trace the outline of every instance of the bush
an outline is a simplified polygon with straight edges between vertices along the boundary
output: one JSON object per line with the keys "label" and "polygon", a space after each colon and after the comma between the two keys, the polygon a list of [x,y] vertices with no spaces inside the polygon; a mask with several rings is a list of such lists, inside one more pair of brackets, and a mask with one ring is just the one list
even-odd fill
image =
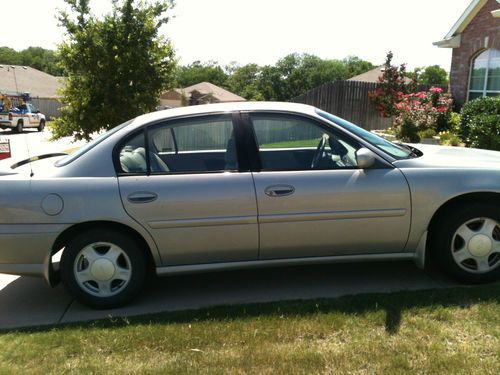
{"label": "bush", "polygon": [[467,146],[500,151],[500,97],[482,97],[466,103],[461,110],[460,135]]}
{"label": "bush", "polygon": [[457,135],[449,131],[439,132],[440,142],[441,145],[455,146],[459,146],[461,143],[460,139]]}
{"label": "bush", "polygon": [[[449,122],[447,119],[451,117],[451,112],[452,100],[449,94],[445,94],[441,88],[431,87],[428,92],[422,92],[406,94],[399,93],[398,102],[396,106],[398,113],[394,119],[393,123],[397,136],[403,141],[418,142],[421,137],[426,137],[433,132],[434,136],[437,132],[447,130]],[[447,125],[439,126],[440,119]],[[424,134],[424,136],[417,134],[419,133]]]}
{"label": "bush", "polygon": [[459,113],[457,112],[451,112],[450,115],[448,122],[448,124],[449,130],[455,133],[458,133],[460,130],[460,125],[461,117]]}
{"label": "bush", "polygon": [[418,134],[420,138],[431,138],[435,136],[436,136],[436,131],[432,129],[424,129],[426,130],[419,131]]}

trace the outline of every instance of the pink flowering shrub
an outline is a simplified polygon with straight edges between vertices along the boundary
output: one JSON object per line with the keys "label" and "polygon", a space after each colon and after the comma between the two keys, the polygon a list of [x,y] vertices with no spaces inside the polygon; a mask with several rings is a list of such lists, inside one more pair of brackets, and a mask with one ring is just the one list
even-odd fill
{"label": "pink flowering shrub", "polygon": [[427,134],[437,133],[441,131],[447,130],[448,121],[452,108],[452,100],[449,94],[445,94],[441,88],[431,87],[428,92],[421,91],[421,92],[405,94],[400,91],[395,106],[397,111],[393,123],[397,136],[404,141],[417,142],[421,139],[418,134],[420,132]]}

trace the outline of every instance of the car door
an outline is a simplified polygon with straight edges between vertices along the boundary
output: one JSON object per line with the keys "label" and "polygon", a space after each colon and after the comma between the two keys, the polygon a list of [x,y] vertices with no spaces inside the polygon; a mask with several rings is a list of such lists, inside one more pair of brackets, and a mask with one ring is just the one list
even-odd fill
{"label": "car door", "polygon": [[314,119],[293,114],[261,113],[250,113],[246,118],[253,128],[261,170],[253,173],[259,212],[260,259],[387,253],[403,251],[409,233],[411,208],[409,187],[402,173],[381,160],[373,168],[364,170],[357,167],[355,153],[362,145],[344,133]]}
{"label": "car door", "polygon": [[173,120],[148,126],[145,130],[132,135],[119,146],[116,156],[119,166],[119,186],[123,204],[129,215],[142,224],[153,236],[159,248],[163,265],[179,265],[248,260],[258,259],[258,230],[255,194],[251,172],[243,170],[237,154],[238,134],[230,114],[225,114]]}
{"label": "car door", "polygon": [[40,117],[38,113],[36,113],[37,111],[35,107],[29,103],[27,105],[27,115],[29,119],[29,125],[27,126],[34,127],[35,127],[39,125],[40,121]]}

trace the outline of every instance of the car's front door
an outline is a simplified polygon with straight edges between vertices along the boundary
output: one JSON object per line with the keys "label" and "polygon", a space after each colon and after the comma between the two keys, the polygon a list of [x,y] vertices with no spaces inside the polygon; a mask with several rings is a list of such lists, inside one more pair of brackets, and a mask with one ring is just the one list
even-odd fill
{"label": "car's front door", "polygon": [[262,170],[253,173],[256,190],[259,213],[260,245],[260,259],[386,253],[403,251],[409,233],[411,212],[409,187],[401,171],[381,162],[372,169],[363,170],[357,167],[355,153],[362,145],[342,132],[331,129],[311,118],[288,114],[256,113],[248,115],[248,121],[253,127]]}
{"label": "car's front door", "polygon": [[37,109],[32,105],[28,103],[27,105],[28,111],[29,122],[29,126],[38,126],[40,123],[40,116],[37,112]]}
{"label": "car's front door", "polygon": [[258,259],[258,231],[255,193],[251,173],[239,170],[235,139],[238,133],[234,128],[231,115],[213,115],[191,119],[173,120],[160,124],[150,126],[143,132],[132,136],[121,145],[117,156],[120,165],[119,182],[121,196],[126,211],[152,234],[159,248],[163,265],[177,265],[248,260]]}

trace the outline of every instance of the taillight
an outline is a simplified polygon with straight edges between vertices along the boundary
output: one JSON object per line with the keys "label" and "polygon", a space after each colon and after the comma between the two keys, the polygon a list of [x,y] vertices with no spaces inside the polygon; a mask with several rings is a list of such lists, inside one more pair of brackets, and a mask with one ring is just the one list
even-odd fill
{"label": "taillight", "polygon": [[12,112],[11,114],[10,112],[8,116],[9,120],[12,120],[13,118]]}

